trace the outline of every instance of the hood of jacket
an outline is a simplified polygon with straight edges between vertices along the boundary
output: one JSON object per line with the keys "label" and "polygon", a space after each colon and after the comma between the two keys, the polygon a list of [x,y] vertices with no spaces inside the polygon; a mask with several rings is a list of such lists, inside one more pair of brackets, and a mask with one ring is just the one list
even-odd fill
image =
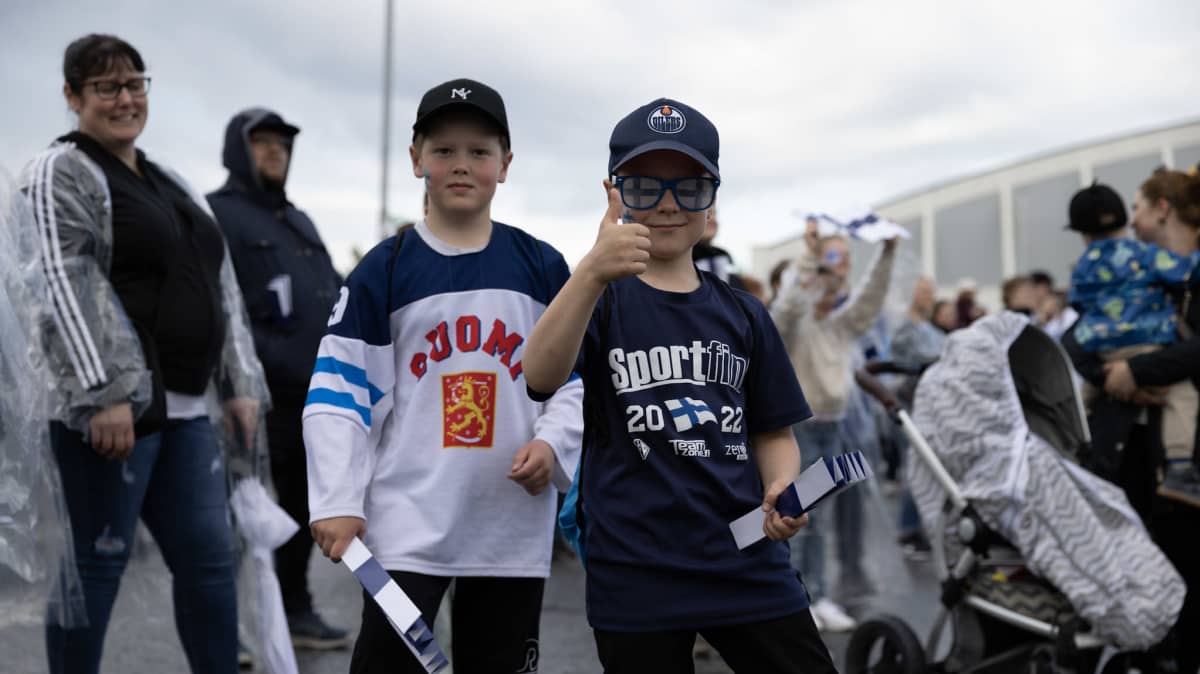
{"label": "hood of jacket", "polygon": [[[223,152],[223,163],[230,173],[226,185],[245,193],[255,201],[273,209],[283,208],[288,202],[284,185],[271,185],[265,184],[256,168],[251,151],[249,138],[252,131],[261,128],[269,128],[294,137],[301,131],[298,127],[285,121],[276,111],[256,106],[239,112],[227,123]],[[289,168],[291,156],[289,151]]]}

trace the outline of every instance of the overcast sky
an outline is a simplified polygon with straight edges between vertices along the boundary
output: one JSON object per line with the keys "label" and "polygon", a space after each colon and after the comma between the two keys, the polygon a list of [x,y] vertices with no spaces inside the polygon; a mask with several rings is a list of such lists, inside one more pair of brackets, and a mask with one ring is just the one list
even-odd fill
{"label": "overcast sky", "polygon": [[[560,248],[572,264],[587,251],[605,205],[602,189],[610,128],[627,112],[659,96],[675,97],[705,112],[721,132],[720,242],[747,268],[751,247],[793,235],[801,225],[794,211],[843,209],[1060,146],[1200,116],[1200,3],[1195,0],[1089,1],[779,1],[437,2],[396,1],[391,211],[402,218],[419,214],[421,181],[413,177],[406,153],[417,101],[426,89],[449,78],[470,77],[497,87],[507,102],[515,159],[494,203],[493,218],[523,227]],[[225,180],[220,158],[224,125],[237,110],[258,104],[274,108],[300,127],[288,189],[290,198],[313,217],[336,260],[345,266],[351,246],[369,247],[378,237],[384,0],[158,1],[0,0],[0,165],[13,174],[38,150],[76,124],[61,96],[63,48],[86,32],[114,32],[140,49],[153,79],[148,126],[138,145],[207,192]]]}

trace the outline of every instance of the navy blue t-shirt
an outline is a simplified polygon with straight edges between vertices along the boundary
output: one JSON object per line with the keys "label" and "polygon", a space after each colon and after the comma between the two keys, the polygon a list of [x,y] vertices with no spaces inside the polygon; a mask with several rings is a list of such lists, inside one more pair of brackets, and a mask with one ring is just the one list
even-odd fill
{"label": "navy blue t-shirt", "polygon": [[575,368],[585,382],[584,452],[579,485],[585,529],[588,617],[592,627],[613,631],[688,629],[760,621],[794,613],[807,607],[807,595],[789,563],[787,544],[765,540],[739,552],[727,524],[762,504],[763,486],[749,436],[785,428],[812,416],[775,326],[760,301],[701,271],[699,288],[689,293],[661,292],[632,277],[612,283],[596,306]]}

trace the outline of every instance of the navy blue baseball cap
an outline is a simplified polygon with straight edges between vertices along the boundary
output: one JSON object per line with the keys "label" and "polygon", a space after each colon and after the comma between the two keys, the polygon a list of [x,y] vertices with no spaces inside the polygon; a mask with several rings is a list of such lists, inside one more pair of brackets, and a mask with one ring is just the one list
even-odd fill
{"label": "navy blue baseball cap", "polygon": [[610,175],[615,175],[619,167],[636,157],[655,150],[672,150],[685,154],[698,162],[716,178],[720,177],[718,166],[719,148],[719,137],[715,126],[700,112],[680,102],[666,98],[660,98],[635,110],[616,124],[610,139],[610,156],[608,170]]}

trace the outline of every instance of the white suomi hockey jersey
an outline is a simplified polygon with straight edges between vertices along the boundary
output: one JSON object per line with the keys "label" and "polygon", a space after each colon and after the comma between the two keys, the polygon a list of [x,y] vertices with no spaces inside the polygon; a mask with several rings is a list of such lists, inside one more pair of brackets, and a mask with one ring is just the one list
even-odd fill
{"label": "white suomi hockey jersey", "polygon": [[573,380],[542,405],[528,399],[521,361],[524,341],[570,273],[558,251],[516,228],[495,222],[490,242],[481,249],[456,249],[435,238],[422,220],[396,247],[392,238],[381,243],[363,259],[344,285],[318,352],[303,417],[312,521],[341,515],[366,518],[366,543],[385,568],[442,576],[546,577],[549,571],[556,497],[554,488],[532,497],[507,477],[517,451],[535,437],[546,441],[556,453],[555,482],[564,492],[577,464],[582,430],[582,385]]}

